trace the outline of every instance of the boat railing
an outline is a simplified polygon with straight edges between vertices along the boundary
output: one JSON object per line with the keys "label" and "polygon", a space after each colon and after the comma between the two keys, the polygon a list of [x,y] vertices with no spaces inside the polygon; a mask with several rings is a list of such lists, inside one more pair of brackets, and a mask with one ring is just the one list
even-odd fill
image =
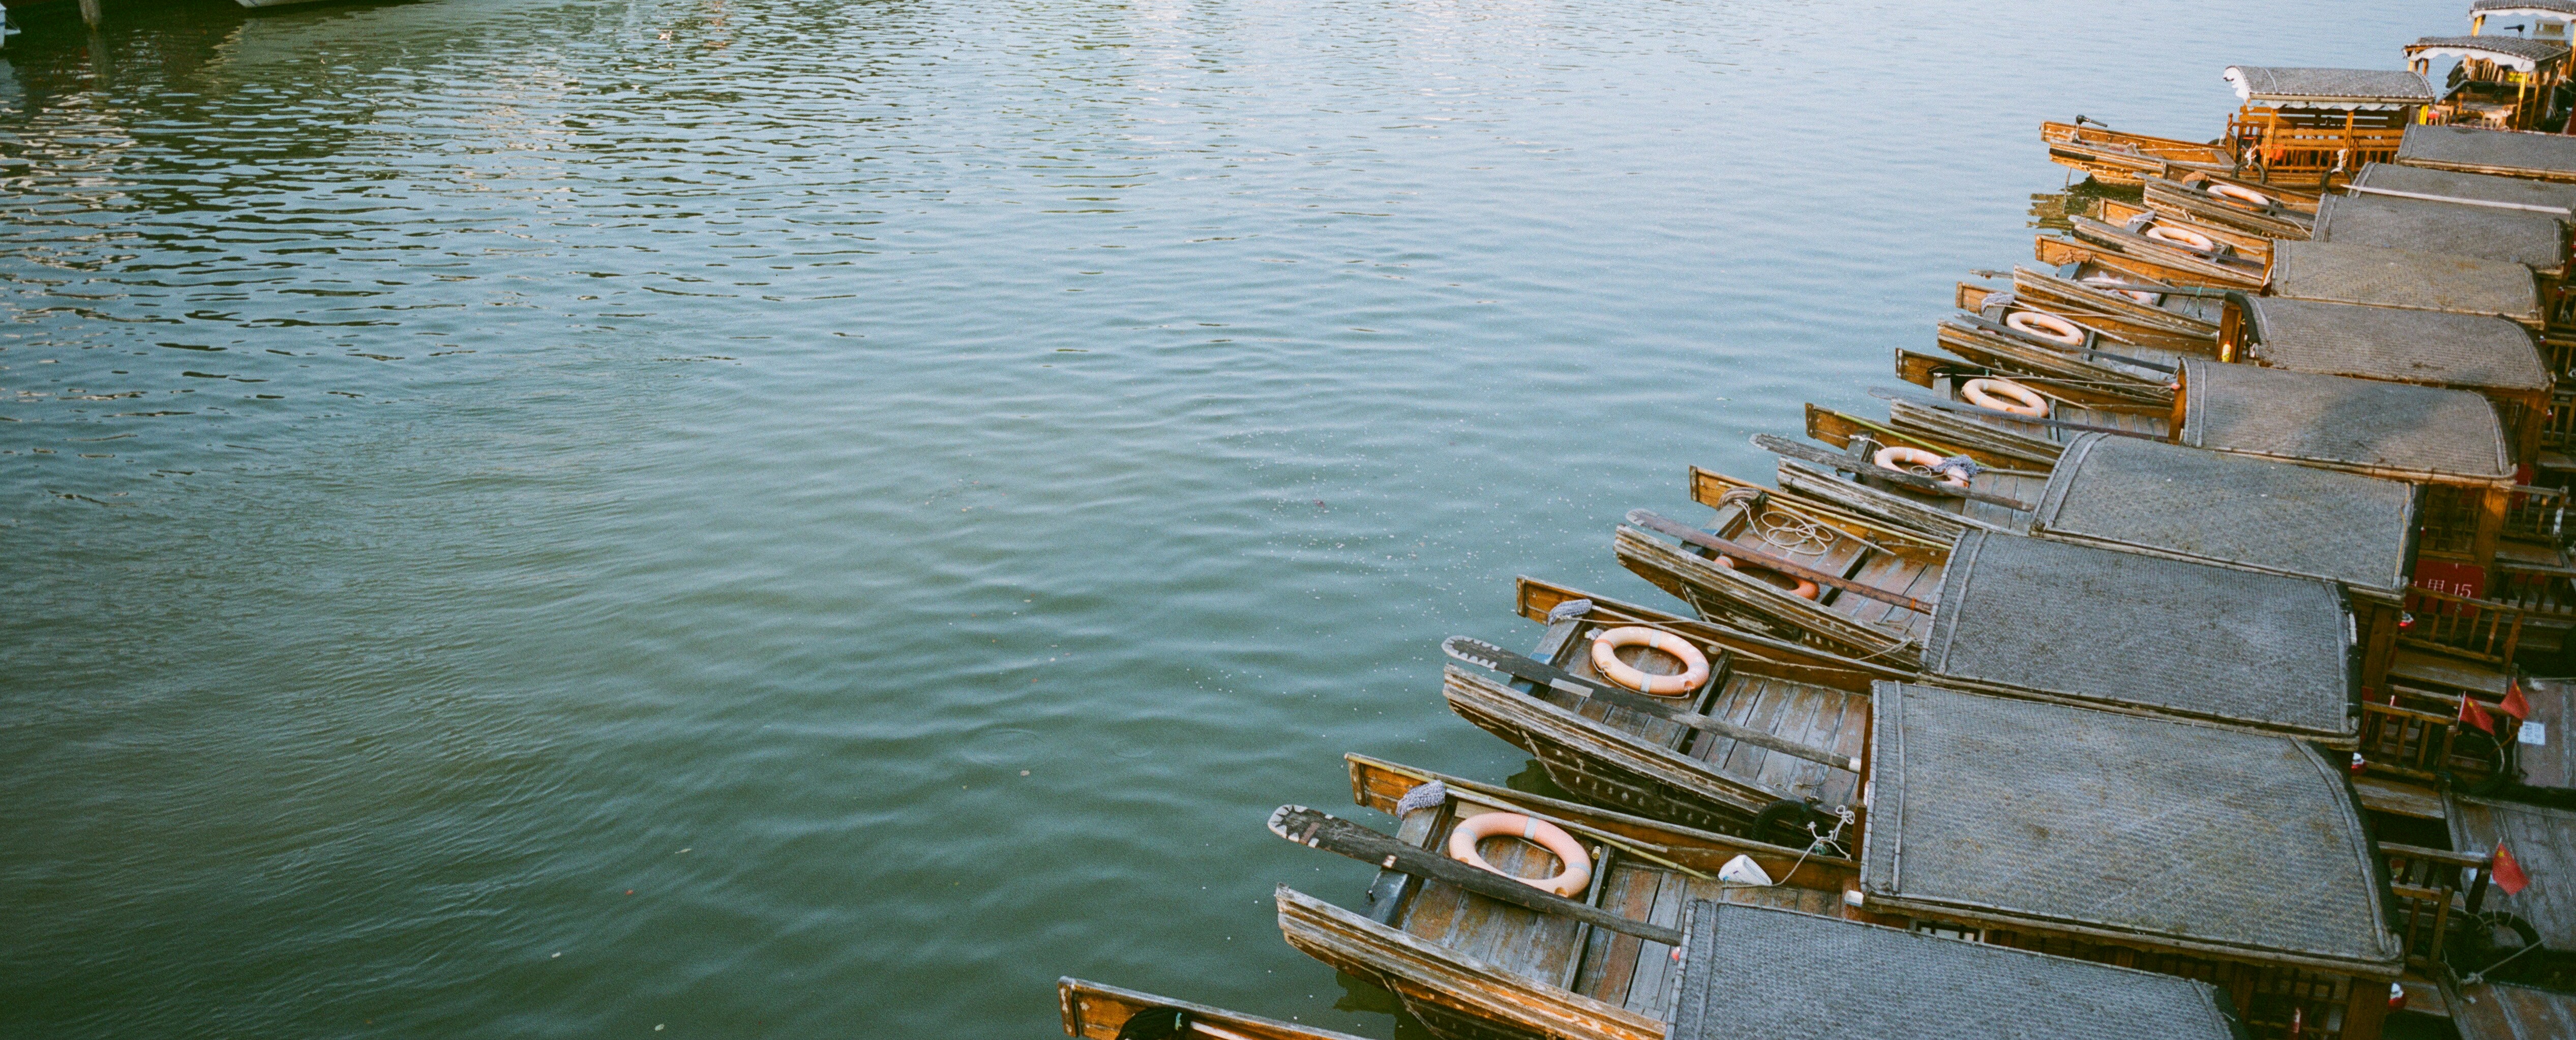
{"label": "boat railing", "polygon": [[2483,900],[2491,856],[2381,841],[2376,846],[2386,866],[2392,896],[2391,923],[2402,939],[2408,968],[2433,973],[2444,970],[2442,954],[2454,915],[2477,913]]}

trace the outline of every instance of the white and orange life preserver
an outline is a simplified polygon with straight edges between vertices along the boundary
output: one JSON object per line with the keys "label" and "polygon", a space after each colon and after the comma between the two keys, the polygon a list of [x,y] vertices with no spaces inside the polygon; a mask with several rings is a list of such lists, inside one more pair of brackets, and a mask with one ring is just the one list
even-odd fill
{"label": "white and orange life preserver", "polygon": [[2213,181],[2204,184],[2204,191],[2213,196],[2232,199],[2268,209],[2275,204],[2273,199],[2259,192],[2236,185]]}
{"label": "white and orange life preserver", "polygon": [[1820,596],[1821,588],[1814,582],[1756,564],[1740,564],[1730,557],[1721,555],[1716,558],[1717,565],[1725,569],[1742,571],[1754,574],[1778,574],[1781,578],[1795,584],[1783,590],[1799,598],[1814,600]]}
{"label": "white and orange life preserver", "polygon": [[[1905,470],[1909,467],[1920,468],[1928,474],[1945,459],[1941,456],[1928,450],[1905,446],[1887,446],[1879,449],[1871,458],[1874,464],[1887,469]],[[1938,476],[1943,482],[1959,488],[1967,488],[1969,483],[1966,478],[1953,471],[1939,471]]]}
{"label": "white and orange life preserver", "polygon": [[1969,403],[1985,408],[2003,411],[2028,417],[2040,418],[2048,416],[2050,411],[2048,401],[2038,393],[2020,384],[2002,379],[1980,378],[1967,381],[1962,388],[1962,395]]}
{"label": "white and orange life preserver", "polygon": [[[1637,626],[1623,626],[1605,631],[1596,637],[1592,649],[1592,662],[1596,671],[1620,686],[1657,696],[1675,696],[1695,692],[1708,681],[1711,673],[1708,659],[1697,647],[1676,635],[1656,629]],[[1619,647],[1641,645],[1673,656],[1683,664],[1684,672],[1674,675],[1650,675],[1618,658],[1615,652]]]}
{"label": "white and orange life preserver", "polygon": [[2207,252],[2216,250],[2216,242],[2204,235],[2184,228],[2172,227],[2160,223],[2148,227],[2143,234],[2149,238],[2190,247],[2197,250]]}
{"label": "white and orange life preserver", "polygon": [[[1446,854],[1459,862],[1524,883],[1566,898],[1573,898],[1590,886],[1592,860],[1582,845],[1561,827],[1520,813],[1490,812],[1466,818],[1450,833]],[[1477,844],[1486,837],[1511,836],[1542,845],[1563,864],[1559,873],[1549,878],[1530,878],[1506,873],[1485,860],[1477,851]]]}
{"label": "white and orange life preserver", "polygon": [[2007,327],[2026,334],[2061,343],[2080,346],[2085,342],[2084,330],[2070,321],[2043,312],[2024,310],[2009,313],[2004,320]]}

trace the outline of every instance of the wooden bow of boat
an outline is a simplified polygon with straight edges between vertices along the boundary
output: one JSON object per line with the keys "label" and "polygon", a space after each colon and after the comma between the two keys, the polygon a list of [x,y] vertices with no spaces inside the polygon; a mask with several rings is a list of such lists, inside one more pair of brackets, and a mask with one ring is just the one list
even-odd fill
{"label": "wooden bow of boat", "polygon": [[1209,1040],[1361,1040],[1347,1034],[1239,1013],[1230,1010],[1063,976],[1058,983],[1059,1004],[1065,1035],[1076,1040],[1115,1040],[1131,1018],[1144,1012],[1177,1010],[1188,1015],[1193,1032],[1175,1038],[1205,1037]]}

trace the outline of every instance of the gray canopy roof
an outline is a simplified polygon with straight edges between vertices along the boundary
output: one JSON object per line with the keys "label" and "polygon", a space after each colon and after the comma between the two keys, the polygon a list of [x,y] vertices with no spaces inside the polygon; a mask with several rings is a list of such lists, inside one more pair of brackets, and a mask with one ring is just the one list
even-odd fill
{"label": "gray canopy roof", "polygon": [[2411,309],[2494,315],[2537,329],[2544,320],[2533,270],[2516,262],[2340,242],[2276,241],[2266,293],[2273,296]]}
{"label": "gray canopy roof", "polygon": [[2329,103],[2423,104],[2437,99],[2427,80],[2412,71],[2397,70],[2247,66],[2229,66],[2224,75],[2247,100],[2335,106]]}
{"label": "gray canopy roof", "polygon": [[2535,62],[2552,60],[2566,54],[2569,49],[2565,44],[2500,34],[2496,35],[2421,37],[2405,49],[2410,56],[2422,48],[2482,50]]}
{"label": "gray canopy roof", "polygon": [[2413,487],[2400,482],[2100,433],[2085,433],[2070,441],[2054,468],[2031,521],[2033,533],[2042,537],[2173,556],[2266,572],[2329,580],[2384,597],[2401,595],[2407,583],[2408,546],[2415,523]]}
{"label": "gray canopy roof", "polygon": [[2473,0],[2471,9],[2473,13],[2490,13],[2498,11],[2540,11],[2576,15],[2576,0]]}
{"label": "gray canopy roof", "polygon": [[2177,441],[2185,446],[2269,457],[2392,478],[2433,483],[2507,485],[2515,474],[2510,447],[2492,405],[2477,393],[2185,358],[2181,373],[2184,414]]}
{"label": "gray canopy roof", "polygon": [[2434,169],[2387,163],[2369,163],[2351,183],[2356,188],[2404,191],[2420,194],[2554,208],[2558,210],[2576,210],[2576,185],[2559,184],[2514,177]]}
{"label": "gray canopy roof", "polygon": [[2223,993],[2205,983],[2158,973],[1760,906],[1697,900],[1688,905],[1679,1003],[1666,1040],[1734,1040],[1739,1037],[1795,1037],[1804,1040],[1920,1040],[1961,1037],[2151,1036],[2176,1040],[2233,1040],[2232,1009]]}
{"label": "gray canopy roof", "polygon": [[2558,217],[2525,211],[2427,201],[2372,194],[2328,196],[2321,202],[2311,237],[2313,241],[2379,247],[2511,262],[2553,276],[2563,271],[2567,261],[2567,228]]}
{"label": "gray canopy roof", "polygon": [[2400,164],[2495,173],[2561,174],[2576,174],[2576,136],[2532,132],[2492,130],[2454,125],[2416,125],[2407,126],[2395,159]]}
{"label": "gray canopy roof", "polygon": [[2267,574],[2060,542],[1970,530],[1952,548],[1922,653],[1924,674],[1979,688],[2348,742],[2358,731],[2349,709],[2355,690],[2348,657],[2349,620],[2341,592],[2324,581]]}
{"label": "gray canopy roof", "polygon": [[2246,359],[2269,367],[2378,380],[2523,393],[2549,389],[2555,384],[2529,331],[2512,322],[2488,316],[2392,309],[2281,298],[2237,296],[2252,337]]}
{"label": "gray canopy roof", "polygon": [[2402,966],[2402,946],[2385,924],[2373,849],[2340,770],[2294,739],[2048,704],[1992,698],[1928,686],[1881,681],[1873,687],[1872,808],[1865,818],[1860,882],[1868,902],[1977,920],[2063,922],[2188,948],[2303,961],[2358,974],[2396,977]]}

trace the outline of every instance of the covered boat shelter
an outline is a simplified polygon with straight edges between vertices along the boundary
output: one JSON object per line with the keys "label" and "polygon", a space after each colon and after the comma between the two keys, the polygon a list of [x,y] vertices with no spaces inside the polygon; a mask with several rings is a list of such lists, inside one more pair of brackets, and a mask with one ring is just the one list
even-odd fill
{"label": "covered boat shelter", "polygon": [[[2208,979],[2227,992],[2256,1033],[2375,1038],[2405,961],[2405,945],[2390,926],[2376,849],[2340,767],[2298,739],[1985,696],[1928,685],[1880,681],[1874,688],[1870,774],[1873,796],[1863,827],[1858,894],[1863,910],[1911,919],[1917,929],[1947,927],[1997,945],[2036,948]],[[2069,625],[2069,652],[2085,633]]]}
{"label": "covered boat shelter", "polygon": [[2392,157],[2419,108],[2438,100],[2428,81],[2414,72],[2398,70],[2229,66],[2222,75],[2240,99],[2241,109],[2229,119],[2226,137],[2239,168],[2260,180],[2300,184],[2322,184],[2339,175],[2347,179],[2367,163]]}
{"label": "covered boat shelter", "polygon": [[2576,136],[2493,130],[2460,126],[2415,125],[2406,128],[2393,160],[2399,164],[2426,168],[2519,177],[2563,183],[2576,182]]}
{"label": "covered boat shelter", "polygon": [[2412,71],[2429,79],[2434,60],[2454,58],[2460,63],[2449,79],[2449,93],[2427,109],[2426,122],[2476,125],[2499,130],[2540,130],[2552,114],[2557,86],[2566,78],[2570,51],[2566,43],[2525,37],[2469,35],[2421,38],[2404,48]]}
{"label": "covered boat shelter", "polygon": [[2276,244],[2264,293],[2269,296],[2360,305],[2500,317],[2538,333],[2546,326],[2546,314],[2533,270],[2513,261],[2342,242],[2284,241]]}
{"label": "covered boat shelter", "polygon": [[2537,457],[2555,382],[2542,359],[2537,341],[2525,327],[2498,317],[2234,294],[2222,323],[2219,341],[2221,359],[2286,370],[2472,391],[2492,401],[2512,443],[2517,461]]}
{"label": "covered boat shelter", "polygon": [[2183,446],[2266,458],[2418,484],[2427,489],[2419,508],[2419,554],[2467,562],[2491,572],[2516,476],[2512,447],[2492,405],[2472,392],[2186,358],[2181,364],[2172,421],[2174,441]]}

